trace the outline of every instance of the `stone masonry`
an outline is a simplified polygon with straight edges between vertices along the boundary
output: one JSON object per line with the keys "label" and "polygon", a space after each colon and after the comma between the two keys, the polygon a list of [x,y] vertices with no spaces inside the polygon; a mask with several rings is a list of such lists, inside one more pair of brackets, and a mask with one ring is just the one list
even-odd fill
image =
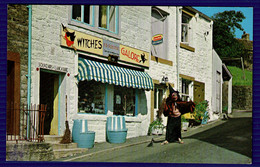
{"label": "stone masonry", "polygon": [[27,100],[27,80],[26,76],[28,72],[28,10],[27,5],[8,5],[8,12],[7,33],[7,47],[8,51],[16,52],[20,54],[20,71],[21,77],[20,86],[21,104],[26,104]]}

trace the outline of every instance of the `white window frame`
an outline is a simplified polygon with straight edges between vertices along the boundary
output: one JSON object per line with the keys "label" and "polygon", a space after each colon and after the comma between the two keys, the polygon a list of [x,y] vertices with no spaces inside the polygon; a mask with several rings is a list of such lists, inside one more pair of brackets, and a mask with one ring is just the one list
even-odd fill
{"label": "white window frame", "polygon": [[[192,16],[190,16],[187,14],[183,12],[182,11],[182,16],[181,31],[181,42],[185,44],[188,44],[189,45],[191,41],[191,24]],[[185,28],[187,33],[186,34],[185,38],[183,38],[184,33],[183,31],[183,27],[187,27]],[[189,21],[186,23],[183,22],[183,17]]]}
{"label": "white window frame", "polygon": [[[119,39],[120,39],[121,32],[120,25],[121,27],[120,20],[121,19],[120,12],[120,8],[119,6],[115,6],[115,32],[110,31],[108,28],[103,28],[99,27],[99,6],[95,5],[91,5],[91,9],[90,24],[83,22],[84,18],[84,5],[81,5],[81,20],[72,19],[72,14],[73,6],[70,6],[69,11],[69,17],[68,22],[71,26],[72,25],[86,29],[92,31],[102,34]],[[107,15],[109,15],[109,10],[107,11]],[[109,26],[109,22],[107,19],[108,24]],[[109,6],[107,7],[109,8]]]}
{"label": "white window frame", "polygon": [[[182,78],[181,79],[181,90],[180,95],[182,99],[182,100],[187,101],[193,100],[193,95],[192,97],[193,91],[192,92],[193,81]],[[186,100],[183,99],[186,98]]]}

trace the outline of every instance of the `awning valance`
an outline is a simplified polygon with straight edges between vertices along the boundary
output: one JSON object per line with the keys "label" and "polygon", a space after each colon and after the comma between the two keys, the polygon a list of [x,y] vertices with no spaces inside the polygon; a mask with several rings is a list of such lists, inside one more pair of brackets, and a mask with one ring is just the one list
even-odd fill
{"label": "awning valance", "polygon": [[136,88],[141,89],[153,89],[153,85],[152,78],[145,72],[138,71],[125,68],[107,64],[90,60],[81,58],[79,58],[78,61],[78,75],[77,77],[78,81],[90,80],[94,80],[99,82],[106,83],[128,87]]}

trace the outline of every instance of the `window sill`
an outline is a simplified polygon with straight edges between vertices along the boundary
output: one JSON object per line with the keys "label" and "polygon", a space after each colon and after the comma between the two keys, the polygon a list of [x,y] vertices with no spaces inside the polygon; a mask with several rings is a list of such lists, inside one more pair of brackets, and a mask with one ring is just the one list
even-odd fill
{"label": "window sill", "polygon": [[173,62],[168,60],[157,57],[153,56],[151,56],[151,60],[154,61],[164,64],[171,66],[173,66]]}
{"label": "window sill", "polygon": [[74,26],[78,26],[77,27],[92,31],[97,33],[111,37],[118,39],[121,39],[120,32],[117,34],[110,32],[107,31],[99,28],[98,27],[94,27],[90,25],[82,23],[82,22],[77,21],[73,20],[69,20],[69,24]]}
{"label": "window sill", "polygon": [[195,52],[195,48],[192,47],[187,45],[188,44],[180,43],[180,47],[189,51],[194,52]]}

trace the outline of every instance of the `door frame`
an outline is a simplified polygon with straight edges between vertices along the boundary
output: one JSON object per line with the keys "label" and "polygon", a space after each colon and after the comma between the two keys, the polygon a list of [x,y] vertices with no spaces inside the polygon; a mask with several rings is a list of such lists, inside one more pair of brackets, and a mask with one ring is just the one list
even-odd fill
{"label": "door frame", "polygon": [[[13,61],[14,63],[14,98],[15,110],[15,115],[18,115],[18,117],[15,117],[15,121],[14,129],[12,131],[17,135],[21,132],[19,131],[20,117],[20,54],[15,52],[9,51],[7,51],[7,61]],[[8,124],[7,125],[8,127]]]}
{"label": "door frame", "polygon": [[[65,75],[64,73],[56,71],[49,70],[41,68],[40,69],[41,73],[42,72],[54,74],[58,75],[58,91],[57,89],[58,95],[58,111],[57,115],[58,117],[58,121],[57,125],[58,125],[57,129],[58,133],[57,131],[58,134],[56,135],[60,135],[61,133],[60,131],[61,127],[60,129],[61,125],[61,112],[60,114],[61,110],[61,90],[62,76]],[[39,97],[39,102],[40,100],[41,94]],[[40,85],[39,87],[39,93],[40,91]],[[39,84],[41,84],[40,81]],[[54,105],[53,106],[54,108]]]}

